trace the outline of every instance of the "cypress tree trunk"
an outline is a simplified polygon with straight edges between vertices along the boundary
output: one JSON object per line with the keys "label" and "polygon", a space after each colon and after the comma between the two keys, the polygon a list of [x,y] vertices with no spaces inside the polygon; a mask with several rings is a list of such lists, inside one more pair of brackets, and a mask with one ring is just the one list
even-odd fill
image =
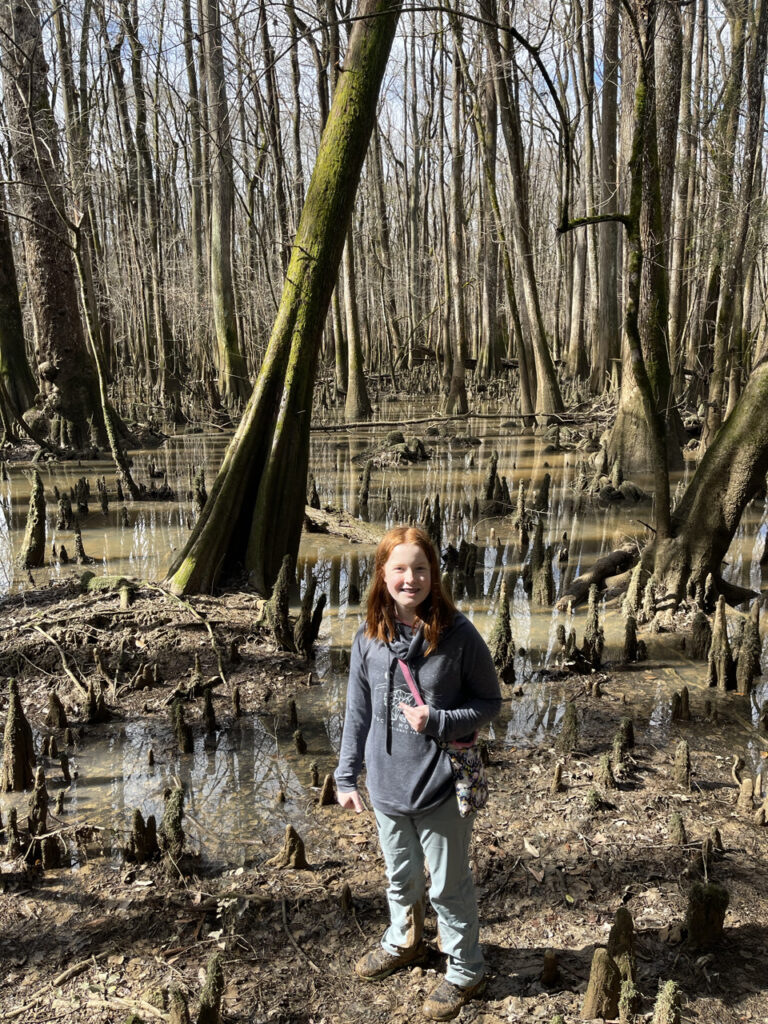
{"label": "cypress tree trunk", "polygon": [[[598,334],[593,350],[591,388],[593,392],[600,393],[605,389],[610,374],[611,360],[619,358],[621,332],[618,297],[619,225],[612,223],[605,223],[599,226],[599,319]],[[607,0],[605,8],[605,19],[603,57],[602,118],[600,145],[600,213],[611,212],[617,205],[617,162],[616,158],[619,19],[619,1]]]}
{"label": "cypress tree trunk", "polygon": [[677,165],[679,169],[675,179],[674,207],[673,211],[674,227],[671,241],[670,264],[670,298],[669,323],[670,355],[675,378],[679,380],[681,343],[686,296],[686,283],[684,273],[686,262],[686,247],[689,241],[691,229],[691,221],[689,213],[689,200],[693,186],[692,170],[696,165],[697,152],[694,142],[698,121],[693,121],[693,49],[696,15],[696,5],[692,5],[684,14],[683,58],[682,69],[680,115],[681,124],[678,142]]}
{"label": "cypress tree trunk", "polygon": [[[102,366],[109,370],[111,359],[109,340],[111,336],[111,319],[105,299],[100,262],[101,246],[97,227],[89,172],[91,159],[90,104],[82,89],[76,89],[70,38],[71,27],[66,22],[63,7],[55,7],[52,12],[61,76],[61,97],[63,106],[69,170],[76,207],[82,214],[80,230],[87,288],[83,300],[89,302],[91,322],[95,325],[94,337]],[[79,58],[81,62],[87,59],[92,9],[91,0],[86,0],[83,6]]]}
{"label": "cypress tree trunk", "polygon": [[479,146],[482,147],[483,162],[486,173],[483,178],[479,195],[479,210],[482,228],[480,251],[482,287],[481,334],[482,344],[478,353],[477,375],[489,380],[496,374],[498,367],[499,345],[498,302],[499,282],[499,241],[494,230],[494,222],[487,178],[495,182],[497,159],[497,101],[492,76],[487,75],[479,97],[481,113],[475,120]]}
{"label": "cypress tree trunk", "polygon": [[102,421],[95,374],[86,350],[78,304],[73,261],[65,221],[66,206],[57,128],[50,104],[39,11],[36,0],[21,5],[0,5],[2,68],[6,116],[16,172],[16,205],[24,241],[29,298],[35,315],[36,347],[45,402],[44,411],[58,424],[59,441],[81,448],[89,442],[89,416],[95,415],[99,427]]}
{"label": "cypress tree trunk", "polygon": [[321,338],[359,179],[375,116],[379,91],[400,12],[401,0],[361,0],[350,40],[348,52],[319,149],[292,252],[279,309],[259,376],[237,431],[229,447],[203,513],[182,552],[168,570],[167,583],[176,594],[210,590],[220,573],[245,564],[257,589],[267,591],[276,578],[284,554],[297,554],[304,509],[312,390]]}
{"label": "cypress tree trunk", "polygon": [[[535,386],[536,382],[532,357],[523,331],[516,297],[511,248],[505,233],[505,224],[499,203],[496,182],[496,132],[493,132],[493,160],[490,151],[489,138],[490,126],[480,115],[478,105],[474,105],[474,114],[477,137],[481,140],[480,153],[483,159],[484,179],[485,188],[493,216],[495,235],[494,243],[499,245],[507,301],[512,321],[507,348],[508,358],[513,355],[513,345],[519,361],[520,412],[526,417],[525,426],[533,425]],[[498,108],[493,77],[489,72],[490,77],[485,90],[487,110],[496,112]],[[466,62],[462,56],[464,72],[468,78]]]}
{"label": "cypress tree trunk", "polygon": [[364,361],[357,301],[357,278],[354,255],[354,233],[350,228],[347,233],[347,239],[343,254],[344,272],[343,279],[347,329],[347,357],[348,361],[347,390],[345,405],[345,419],[351,422],[371,418],[372,408],[368,393],[364,369]]}
{"label": "cypress tree trunk", "polygon": [[0,371],[11,406],[7,413],[19,416],[32,406],[37,389],[26,355],[22,315],[19,299],[17,280],[8,221],[4,212],[5,202],[4,189],[0,188]]}
{"label": "cypress tree trunk", "polygon": [[182,14],[184,57],[186,68],[189,97],[187,107],[190,124],[190,148],[189,155],[191,179],[189,184],[190,202],[190,226],[192,265],[191,277],[192,285],[192,300],[196,310],[199,303],[199,293],[204,286],[205,278],[203,235],[202,158],[201,139],[200,106],[193,42],[194,38],[192,22],[190,0],[182,0]]}
{"label": "cypress tree trunk", "polygon": [[406,102],[406,122],[410,137],[408,141],[411,151],[411,164],[407,190],[407,249],[408,271],[408,321],[412,326],[408,339],[408,367],[411,368],[414,344],[426,344],[423,322],[425,304],[425,277],[421,244],[420,223],[422,215],[422,165],[425,143],[426,129],[420,124],[418,111],[419,89],[417,82],[417,58],[416,45],[417,35],[415,7],[411,13],[410,30],[406,53],[408,61],[408,94]]}
{"label": "cypress tree trunk", "polygon": [[754,176],[762,130],[763,82],[765,71],[768,28],[768,7],[762,3],[747,68],[747,96],[748,110],[745,149],[742,164],[742,184],[738,201],[738,215],[729,252],[722,272],[720,296],[716,321],[712,376],[710,380],[708,411],[701,444],[709,444],[719,428],[723,418],[723,403],[729,340],[732,330],[737,336],[740,331],[741,317],[734,317],[734,307],[738,307],[737,291],[743,296],[742,269],[750,221],[754,187]]}
{"label": "cypress tree trunk", "polygon": [[569,375],[575,378],[584,378],[587,372],[587,361],[585,341],[585,325],[584,321],[587,259],[587,238],[585,232],[580,232],[575,242],[573,260],[573,281],[571,291],[571,304],[570,327],[567,356],[567,366]]}
{"label": "cypress tree trunk", "polygon": [[288,204],[286,194],[286,173],[283,143],[280,129],[281,117],[276,69],[277,61],[269,33],[268,17],[264,0],[259,0],[259,19],[264,65],[264,75],[267,95],[266,128],[269,142],[268,149],[273,167],[273,199],[276,209],[277,242],[282,270],[286,270],[288,262],[290,231]]}
{"label": "cypress tree trunk", "polygon": [[672,518],[670,539],[658,541],[643,560],[653,569],[659,586],[679,601],[684,595],[687,581],[703,586],[710,572],[717,582],[722,563],[746,506],[763,484],[768,467],[768,417],[764,414],[768,405],[768,358],[754,371],[731,415],[724,423],[707,451]]}
{"label": "cypress tree trunk", "polygon": [[466,388],[466,360],[468,353],[466,330],[466,314],[464,296],[464,226],[465,216],[462,189],[463,184],[462,91],[462,81],[459,56],[460,39],[458,26],[454,26],[453,70],[451,86],[452,90],[452,120],[450,150],[451,162],[449,215],[450,240],[449,247],[451,287],[452,337],[445,342],[452,346],[452,369],[448,394],[444,408],[447,414],[468,412],[468,402]]}
{"label": "cypress tree trunk", "polygon": [[629,165],[631,185],[628,239],[627,294],[625,325],[631,352],[632,374],[624,374],[619,405],[608,448],[610,462],[618,462],[625,477],[640,469],[654,473],[657,507],[657,527],[665,533],[664,521],[668,521],[669,495],[668,469],[682,466],[682,454],[676,431],[678,419],[671,406],[672,386],[667,344],[668,312],[668,286],[663,214],[661,170],[657,136],[654,40],[658,4],[652,0],[642,7],[639,22],[644,44],[638,58],[632,152]]}
{"label": "cypress tree trunk", "polygon": [[707,235],[712,238],[705,296],[698,322],[691,364],[700,366],[705,376],[712,368],[714,339],[724,260],[732,215],[731,211],[740,115],[746,45],[746,8],[742,5],[734,5],[727,10],[730,40],[730,66],[720,102],[716,139],[712,155],[716,176],[716,205],[714,214],[707,225]]}
{"label": "cypress tree trunk", "polygon": [[252,391],[239,342],[232,271],[231,246],[233,202],[231,137],[222,48],[221,23],[218,0],[205,0],[204,31],[211,143],[210,260],[211,297],[218,348],[219,388],[225,399],[236,406],[245,401]]}
{"label": "cypress tree trunk", "polygon": [[521,276],[531,335],[536,377],[536,412],[546,414],[563,412],[564,406],[544,328],[534,264],[528,198],[528,168],[526,162],[518,101],[514,83],[509,81],[509,60],[502,55],[497,26],[497,5],[495,0],[481,0],[480,9],[486,41],[494,70],[494,79],[503,137],[508,151],[510,182],[512,197],[512,224],[515,247]]}
{"label": "cypress tree trunk", "polygon": [[[375,223],[376,227],[376,253],[379,266],[380,289],[390,347],[389,356],[390,367],[399,358],[403,350],[403,342],[394,294],[393,264],[391,251],[389,223],[384,183],[384,174],[379,130],[374,126],[371,151],[373,167],[372,176],[374,180],[376,207]],[[393,386],[396,387],[393,371]]]}

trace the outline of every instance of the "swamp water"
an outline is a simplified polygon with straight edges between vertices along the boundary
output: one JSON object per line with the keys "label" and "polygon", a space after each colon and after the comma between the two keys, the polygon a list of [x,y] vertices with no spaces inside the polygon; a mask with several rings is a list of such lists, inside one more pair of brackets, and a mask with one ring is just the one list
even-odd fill
{"label": "swamp water", "polygon": [[[556,593],[604,553],[632,538],[641,539],[653,515],[651,499],[601,506],[574,487],[583,451],[552,450],[551,439],[521,434],[500,415],[453,422],[456,432],[482,443],[425,436],[427,424],[404,428],[423,437],[433,457],[417,464],[373,469],[367,508],[360,506],[359,489],[367,454],[379,446],[389,427],[314,429],[310,465],[322,503],[386,527],[418,518],[424,497],[440,498],[443,546],[466,538],[479,544],[476,577],[453,597],[486,638],[490,632],[503,577],[510,591],[519,696],[505,688],[503,712],[493,729],[495,739],[517,747],[551,743],[565,708],[561,688],[541,671],[553,663],[555,627],[561,622],[583,636],[585,608],[567,614],[531,606],[520,575],[531,548],[521,552],[510,517],[473,520],[468,511],[481,492],[491,452],[499,452],[498,468],[515,500],[519,481],[526,482],[529,504],[548,473],[551,479],[543,542],[553,545]],[[193,755],[178,756],[165,722],[135,721],[89,729],[87,739],[72,755],[67,821],[99,827],[103,851],[115,853],[123,844],[134,808],[161,818],[164,788],[176,777],[186,785],[185,826],[189,843],[211,861],[243,862],[261,859],[290,821],[311,844],[313,792],[310,785],[310,762],[317,761],[320,779],[334,767],[342,726],[348,649],[364,614],[361,602],[372,570],[374,545],[353,545],[339,537],[304,533],[296,573],[303,586],[313,572],[328,600],[312,672],[322,683],[296,693],[298,717],[310,751],[304,758],[295,753],[290,732],[271,719],[245,715],[207,744],[198,735]],[[133,452],[133,477],[148,482],[150,463],[176,493],[174,501],[126,503],[127,523],[114,496],[114,473],[109,462],[39,466],[47,498],[47,549],[64,542],[72,553],[72,535],[58,536],[53,488],[68,489],[83,475],[91,481],[90,513],[81,519],[83,544],[94,571],[159,581],[187,535],[195,513],[190,493],[195,470],[203,465],[209,487],[229,439],[219,433],[180,435],[153,452]],[[646,739],[661,747],[669,741],[671,694],[687,684],[696,717],[707,698],[718,710],[718,727],[697,738],[725,757],[738,750],[754,772],[766,743],[756,733],[757,710],[768,695],[768,639],[763,644],[763,673],[749,701],[705,689],[705,664],[687,659],[677,636],[648,637],[649,660],[627,668],[606,685],[606,700],[621,700],[624,693],[647,724]],[[30,486],[27,467],[12,465],[0,491],[0,595],[32,589],[32,581],[13,564],[22,539]],[[768,507],[756,501],[748,509],[729,553],[726,578],[766,595],[768,582],[760,564],[768,529]],[[623,641],[623,622],[616,601],[603,608],[606,667],[617,661]],[[394,403],[380,407],[379,418],[389,421],[429,415],[425,407]],[[31,574],[36,587],[52,579],[77,577],[82,567],[53,565]],[[104,475],[111,501],[107,515],[100,511],[95,480]],[[0,796],[3,816],[12,803],[26,814],[26,794]],[[61,784],[54,776],[49,782],[52,803]],[[560,563],[556,553],[566,543],[569,559]],[[680,494],[693,466],[676,481]],[[282,788],[287,802],[276,806],[275,796]],[[149,748],[157,760],[149,768]]]}

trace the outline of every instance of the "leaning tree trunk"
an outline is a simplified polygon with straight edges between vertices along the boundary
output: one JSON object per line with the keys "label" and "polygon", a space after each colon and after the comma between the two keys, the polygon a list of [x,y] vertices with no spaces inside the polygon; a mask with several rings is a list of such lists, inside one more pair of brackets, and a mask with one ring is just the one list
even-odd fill
{"label": "leaning tree trunk", "polygon": [[672,518],[670,537],[655,544],[644,556],[645,565],[653,569],[659,587],[678,602],[683,598],[687,586],[703,588],[707,575],[711,572],[717,584],[721,566],[746,506],[764,485],[768,464],[768,417],[764,414],[768,406],[768,357],[753,372],[738,402],[709,447]]}
{"label": "leaning tree trunk", "polygon": [[312,388],[325,319],[336,278],[350,215],[374,120],[380,87],[403,0],[361,0],[350,40],[348,52],[319,149],[292,252],[279,309],[259,376],[237,431],[226,454],[204,510],[185,547],[169,569],[167,583],[176,594],[210,590],[220,574],[244,563],[256,588],[266,592],[276,578],[284,554],[297,554],[304,512]]}

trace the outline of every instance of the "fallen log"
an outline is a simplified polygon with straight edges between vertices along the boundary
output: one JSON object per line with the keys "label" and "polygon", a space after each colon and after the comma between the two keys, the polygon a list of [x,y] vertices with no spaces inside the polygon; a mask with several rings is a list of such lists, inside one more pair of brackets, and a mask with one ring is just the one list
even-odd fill
{"label": "fallen log", "polygon": [[383,535],[384,530],[355,518],[347,512],[327,509],[315,509],[307,505],[305,509],[305,518],[304,527],[308,532],[332,535],[346,538],[353,543],[377,544]]}
{"label": "fallen log", "polygon": [[572,581],[566,593],[561,596],[557,603],[557,609],[563,611],[567,609],[569,604],[575,606],[586,600],[589,594],[589,590],[592,585],[597,585],[599,590],[604,589],[605,580],[611,577],[627,571],[636,563],[639,557],[639,553],[636,547],[627,545],[615,550],[599,558],[589,570]]}

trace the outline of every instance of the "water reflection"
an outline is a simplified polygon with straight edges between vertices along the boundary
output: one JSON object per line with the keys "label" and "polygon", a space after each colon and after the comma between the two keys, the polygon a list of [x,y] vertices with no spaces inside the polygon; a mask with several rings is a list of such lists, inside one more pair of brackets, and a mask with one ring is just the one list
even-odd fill
{"label": "water reflection", "polygon": [[[302,720],[302,729],[310,750],[301,758],[291,750],[291,738],[258,717],[246,716],[232,723],[212,742],[196,736],[194,754],[181,756],[174,749],[170,728],[146,720],[92,729],[69,761],[73,779],[66,792],[65,814],[59,823],[64,827],[85,823],[105,829],[103,847],[117,856],[128,839],[134,809],[140,809],[145,819],[154,814],[159,825],[163,812],[165,789],[179,779],[186,789],[184,826],[189,851],[202,851],[207,859],[239,863],[263,859],[264,852],[289,822],[306,832],[312,761],[317,761],[320,779],[333,768],[333,753],[340,741],[341,717],[322,701],[314,721]],[[63,784],[58,765],[43,758],[52,807]],[[10,806],[16,806],[21,820],[26,814],[28,794],[1,794],[0,803],[4,819]],[[335,705],[342,696],[332,686],[328,691]],[[150,748],[155,756],[155,764],[149,765]],[[285,802],[277,803],[278,793],[284,794]]]}
{"label": "water reflection", "polygon": [[[374,443],[386,431],[313,432],[310,465],[322,503],[386,526],[418,520],[425,498],[439,499],[442,544],[472,541],[478,545],[477,571],[472,578],[452,577],[456,604],[488,637],[504,580],[511,596],[516,676],[522,695],[507,693],[496,735],[515,746],[543,743],[558,729],[565,703],[561,688],[536,674],[554,660],[556,625],[584,634],[584,608],[569,614],[532,606],[522,581],[531,546],[522,546],[510,515],[494,520],[471,512],[481,494],[491,451],[499,452],[498,468],[515,502],[520,482],[526,485],[529,509],[547,473],[551,478],[548,505],[541,512],[545,545],[568,546],[568,560],[552,562],[557,596],[601,554],[632,538],[642,541],[653,514],[650,500],[600,507],[579,488],[581,451],[553,450],[549,439],[515,433],[498,419],[470,419],[455,430],[481,438],[481,447],[453,443],[448,436],[427,437],[424,425],[417,429],[433,455],[425,463],[373,466],[367,505],[360,502],[360,482]],[[209,857],[246,860],[288,821],[306,829],[310,762],[317,759],[321,776],[332,769],[340,740],[349,647],[363,617],[363,602],[372,571],[374,547],[318,534],[303,535],[297,570],[301,594],[313,573],[328,602],[313,671],[325,683],[296,695],[301,724],[311,748],[307,758],[294,755],[291,738],[266,720],[244,719],[221,733],[215,748],[199,742],[192,757],[176,757],[165,725],[134,723],[101,735],[93,733],[77,755],[79,776],[69,794],[71,816],[126,831],[134,808],[161,818],[164,789],[175,776],[187,786],[188,835]],[[106,516],[94,500],[81,523],[84,544],[98,571],[157,580],[163,576],[173,554],[185,540],[195,515],[190,491],[196,467],[204,466],[209,488],[228,441],[222,434],[173,437],[158,451],[133,453],[134,476],[148,482],[151,462],[177,494],[173,502],[133,502],[117,503],[114,480],[105,463],[39,466],[48,499],[47,542],[71,546],[71,535],[57,530],[53,488],[70,489],[79,477],[106,476],[111,502]],[[688,684],[699,712],[705,698],[715,701],[735,739],[718,734],[723,745],[736,741],[755,768],[761,763],[754,731],[761,703],[768,698],[768,677],[764,677],[747,703],[704,691],[704,666],[687,661],[678,648],[660,638],[651,643],[651,661],[619,681],[641,703],[650,741],[664,745],[671,738],[670,698],[673,691]],[[12,467],[9,481],[0,484],[0,594],[31,585],[13,565],[22,538],[30,486],[21,467]],[[729,580],[764,592],[766,567],[761,563],[768,535],[768,501],[750,505],[729,553],[725,573]],[[602,608],[606,640],[605,661],[616,661],[623,642],[623,622],[616,606]],[[380,410],[383,417],[400,421],[424,413],[424,406],[404,403]],[[57,565],[33,573],[36,582],[81,571]],[[690,471],[688,466],[672,486],[678,500]],[[153,769],[146,763],[150,746],[157,757]],[[286,804],[275,805],[278,790],[285,792]],[[763,651],[764,672],[768,671],[767,637]]]}

